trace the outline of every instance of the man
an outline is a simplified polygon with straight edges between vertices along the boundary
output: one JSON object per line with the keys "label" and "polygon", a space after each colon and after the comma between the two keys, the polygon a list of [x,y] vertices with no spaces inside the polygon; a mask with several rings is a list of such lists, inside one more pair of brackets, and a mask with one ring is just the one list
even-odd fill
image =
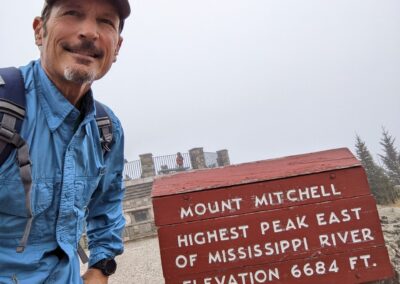
{"label": "man", "polygon": [[[95,119],[96,112],[91,89],[92,83],[105,75],[116,60],[122,41],[121,33],[124,21],[130,14],[129,0],[46,0],[42,15],[34,19],[33,25],[36,44],[40,51],[40,59],[20,69],[24,80],[26,95],[26,113],[20,134],[29,146],[29,153],[32,164],[31,208],[33,219],[26,246],[22,252],[17,252],[16,248],[24,235],[27,222],[24,189],[18,169],[14,150],[0,168],[0,283],[34,284],[39,283],[108,283],[108,276],[115,271],[114,257],[123,252],[122,235],[125,222],[122,213],[122,202],[124,191],[122,180],[123,160],[123,133],[120,123],[111,110],[105,108],[112,123],[113,140],[109,150],[103,153],[98,126]],[[90,254],[89,267],[81,279],[77,247],[86,220]]]}

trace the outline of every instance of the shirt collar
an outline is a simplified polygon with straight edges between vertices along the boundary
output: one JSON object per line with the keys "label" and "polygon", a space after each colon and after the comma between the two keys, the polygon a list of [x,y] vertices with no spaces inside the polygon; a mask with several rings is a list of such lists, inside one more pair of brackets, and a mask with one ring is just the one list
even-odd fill
{"label": "shirt collar", "polygon": [[[75,123],[81,114],[79,110],[67,100],[50,80],[43,69],[39,59],[34,66],[35,73],[39,79],[39,84],[36,84],[38,92],[39,100],[45,115],[49,128],[53,132],[64,122]],[[94,108],[94,101],[92,91],[89,90],[82,99],[82,103],[81,107],[83,112],[82,121],[94,116],[95,109]]]}

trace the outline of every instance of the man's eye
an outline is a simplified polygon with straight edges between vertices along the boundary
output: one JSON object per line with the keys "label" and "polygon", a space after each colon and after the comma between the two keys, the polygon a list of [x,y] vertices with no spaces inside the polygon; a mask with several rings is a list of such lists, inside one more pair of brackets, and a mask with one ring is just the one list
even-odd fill
{"label": "man's eye", "polygon": [[111,26],[111,27],[115,28],[114,22],[108,19],[104,18],[99,20],[101,21],[100,22],[104,23]]}
{"label": "man's eye", "polygon": [[75,10],[68,10],[70,11],[66,11],[64,14],[64,15],[75,16],[80,16],[80,12]]}

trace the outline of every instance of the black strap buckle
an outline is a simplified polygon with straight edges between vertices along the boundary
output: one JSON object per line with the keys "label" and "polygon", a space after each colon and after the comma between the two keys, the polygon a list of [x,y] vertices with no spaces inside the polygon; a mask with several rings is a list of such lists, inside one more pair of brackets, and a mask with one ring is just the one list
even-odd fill
{"label": "black strap buckle", "polygon": [[8,143],[10,143],[12,141],[15,134],[15,129],[9,129],[0,124],[0,139]]}

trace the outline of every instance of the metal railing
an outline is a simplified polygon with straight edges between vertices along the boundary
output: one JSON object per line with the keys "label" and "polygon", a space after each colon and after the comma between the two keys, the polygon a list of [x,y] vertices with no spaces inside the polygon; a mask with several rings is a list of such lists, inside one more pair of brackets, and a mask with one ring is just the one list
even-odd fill
{"label": "metal railing", "polygon": [[134,160],[136,161],[126,162],[124,165],[123,176],[124,180],[127,180],[136,179],[140,178],[142,173],[142,169],[141,165],[140,160]]}
{"label": "metal railing", "polygon": [[177,154],[153,157],[153,159],[156,175],[165,174],[192,169],[189,153],[182,153],[183,162],[183,166],[179,166],[177,160]]}
{"label": "metal railing", "polygon": [[[156,175],[166,174],[176,172],[188,170],[192,169],[192,167],[189,153],[182,153],[183,165],[179,167],[177,160],[177,154],[153,157],[154,166]],[[128,180],[137,179],[141,178],[142,172],[142,168],[140,160],[133,161],[124,163],[124,167],[123,174],[124,180]],[[204,152],[205,164],[207,168],[213,168],[218,166],[217,153],[211,152]]]}
{"label": "metal railing", "polygon": [[218,166],[218,162],[217,160],[218,156],[217,153],[211,152],[204,152],[205,164],[207,168],[213,168]]}

